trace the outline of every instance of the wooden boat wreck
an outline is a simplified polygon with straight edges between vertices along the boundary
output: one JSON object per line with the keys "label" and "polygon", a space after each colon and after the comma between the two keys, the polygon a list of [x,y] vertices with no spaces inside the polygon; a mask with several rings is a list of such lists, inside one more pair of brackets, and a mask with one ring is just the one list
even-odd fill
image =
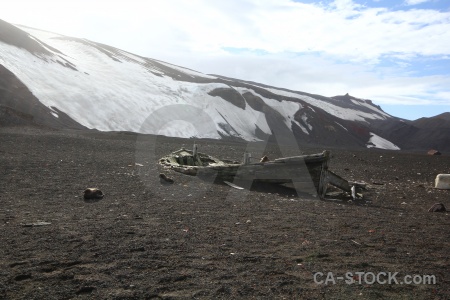
{"label": "wooden boat wreck", "polygon": [[346,180],[328,170],[328,164],[330,157],[330,151],[323,151],[322,153],[281,158],[270,161],[262,162],[250,162],[248,154],[244,157],[244,163],[227,160],[221,160],[206,154],[198,152],[195,145],[193,150],[188,150],[183,148],[161,158],[159,162],[162,166],[187,175],[203,177],[209,177],[214,176],[214,178],[224,180],[246,180],[279,184],[294,183],[303,184],[307,184],[312,182],[317,193],[321,198],[325,198],[328,185],[332,185],[348,193],[352,193],[352,185]]}

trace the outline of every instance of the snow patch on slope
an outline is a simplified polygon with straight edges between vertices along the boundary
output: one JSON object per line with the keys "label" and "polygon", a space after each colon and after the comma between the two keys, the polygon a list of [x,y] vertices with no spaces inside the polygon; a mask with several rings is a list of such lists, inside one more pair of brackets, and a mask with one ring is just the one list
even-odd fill
{"label": "snow patch on slope", "polygon": [[304,113],[301,117],[302,120],[304,124],[306,124],[310,132],[311,130],[312,132],[312,125],[308,123],[308,116],[305,114]]}
{"label": "snow patch on slope", "polygon": [[366,148],[375,148],[391,150],[400,150],[400,148],[391,142],[371,132],[371,134],[370,132],[371,137],[368,142],[366,146],[368,147]]}
{"label": "snow patch on slope", "polygon": [[367,104],[366,107],[367,107],[374,111],[374,113],[370,113],[359,111],[352,109],[348,108],[344,108],[328,102],[308,96],[286,91],[273,88],[266,88],[266,90],[278,95],[287,97],[296,98],[304,101],[311,105],[322,109],[328,113],[337,117],[345,120],[360,121],[367,122],[367,119],[387,119],[389,115]]}
{"label": "snow patch on slope", "polygon": [[[9,45],[0,43],[0,63],[13,72],[43,104],[50,108],[56,107],[84,126],[104,131],[129,131],[158,134],[160,131],[171,136],[221,138],[221,134],[238,136],[247,140],[255,140],[256,126],[269,135],[271,132],[264,115],[248,106],[244,110],[238,109],[232,104],[221,98],[207,95],[212,89],[229,87],[221,83],[211,83],[201,84],[174,80],[155,69],[152,65],[133,55],[127,55],[128,59],[114,60],[106,53],[98,49],[94,44],[76,40],[61,38],[48,32],[44,32],[39,38],[52,47],[62,52],[43,58],[39,58],[25,50]],[[214,127],[199,131],[192,127],[180,126],[180,124],[165,125],[162,119],[163,128],[151,128],[143,125],[162,108],[170,106],[172,111],[166,116],[169,122],[186,117],[186,105],[198,108],[206,117],[214,122]],[[62,57],[76,67],[77,71],[57,63]],[[193,122],[197,121],[195,115],[189,115]],[[226,125],[234,130],[229,131],[225,130]],[[183,127],[187,130],[178,129]]]}
{"label": "snow patch on slope", "polygon": [[356,98],[360,101],[356,101],[352,99],[351,101],[356,105],[362,106],[374,111],[381,115],[388,117],[392,117],[391,116],[383,111],[372,105],[367,102],[367,100]]}
{"label": "snow patch on slope", "polygon": [[211,79],[216,79],[218,78],[210,75],[208,75],[192,70],[168,63],[160,61],[157,62],[170,68],[186,74],[192,77],[201,77]]}
{"label": "snow patch on slope", "polygon": [[[305,134],[310,134],[304,126],[294,119],[296,112],[300,110],[303,106],[299,103],[288,101],[282,100],[281,102],[277,100],[264,97],[252,89],[245,88],[239,87],[234,88],[242,95],[247,92],[249,92],[256,96],[260,98],[269,106],[273,109],[277,111],[283,117],[283,121],[288,128],[292,129],[292,123],[298,125]],[[308,121],[302,119],[308,127],[308,128],[312,129],[311,125],[306,122]]]}
{"label": "snow patch on slope", "polygon": [[348,131],[348,129],[339,123],[338,122],[334,122],[345,130]]}

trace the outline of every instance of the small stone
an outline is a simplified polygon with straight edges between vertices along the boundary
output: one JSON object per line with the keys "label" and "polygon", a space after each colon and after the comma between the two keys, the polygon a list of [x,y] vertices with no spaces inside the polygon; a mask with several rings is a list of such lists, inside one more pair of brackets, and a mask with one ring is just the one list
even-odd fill
{"label": "small stone", "polygon": [[25,279],[30,279],[32,278],[31,274],[19,274],[21,275],[17,275],[14,279],[14,280],[18,281],[27,280]]}
{"label": "small stone", "polygon": [[104,196],[103,192],[97,188],[87,188],[84,192],[84,199],[102,199]]}
{"label": "small stone", "polygon": [[77,295],[84,294],[88,294],[93,292],[96,288],[92,286],[86,286],[79,288],[77,292],[76,293]]}
{"label": "small stone", "polygon": [[432,212],[445,212],[447,211],[443,203],[437,203],[435,204],[427,211]]}

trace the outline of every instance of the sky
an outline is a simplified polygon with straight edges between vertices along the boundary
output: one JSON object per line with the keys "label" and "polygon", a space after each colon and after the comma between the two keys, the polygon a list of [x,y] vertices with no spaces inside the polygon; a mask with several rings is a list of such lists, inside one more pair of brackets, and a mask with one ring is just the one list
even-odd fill
{"label": "sky", "polygon": [[321,1],[301,0],[114,0],[84,0],[72,1],[50,0],[3,0],[0,19],[15,24],[19,24],[103,43],[143,56],[164,61],[208,74],[216,74],[324,96],[342,95],[348,93],[355,97],[372,100],[391,115],[412,120],[422,117],[428,117],[450,111],[450,0],[326,0]]}

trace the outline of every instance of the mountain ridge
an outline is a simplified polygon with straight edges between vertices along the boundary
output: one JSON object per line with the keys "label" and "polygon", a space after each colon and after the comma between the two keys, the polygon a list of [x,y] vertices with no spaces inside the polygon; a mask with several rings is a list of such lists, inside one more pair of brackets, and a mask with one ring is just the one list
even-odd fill
{"label": "mountain ridge", "polygon": [[[15,26],[0,20],[0,32],[8,32],[0,36],[0,64],[3,69],[0,90],[6,91],[15,76],[30,92],[43,107],[39,110],[28,110],[16,104],[23,111],[51,127],[90,128],[106,131],[127,131],[185,137],[223,138],[227,137],[238,138],[249,141],[263,139],[276,135],[290,136],[300,144],[345,147],[385,147],[392,144],[392,149],[426,149],[434,145],[441,150],[449,150],[450,145],[431,143],[425,132],[423,121],[409,122],[388,114],[370,100],[346,95],[328,97],[217,75],[205,74],[165,62],[136,55],[120,49],[84,39],[68,37],[59,34],[23,26]],[[176,120],[181,120],[195,125],[182,127],[178,124],[165,125]],[[405,132],[413,135],[417,141],[413,142],[401,135]],[[12,107],[11,100],[7,101],[1,97],[0,105]],[[434,133],[435,141],[447,141]],[[186,107],[191,107],[192,114],[198,115],[186,115]],[[446,115],[442,113],[443,124],[447,126]]]}

